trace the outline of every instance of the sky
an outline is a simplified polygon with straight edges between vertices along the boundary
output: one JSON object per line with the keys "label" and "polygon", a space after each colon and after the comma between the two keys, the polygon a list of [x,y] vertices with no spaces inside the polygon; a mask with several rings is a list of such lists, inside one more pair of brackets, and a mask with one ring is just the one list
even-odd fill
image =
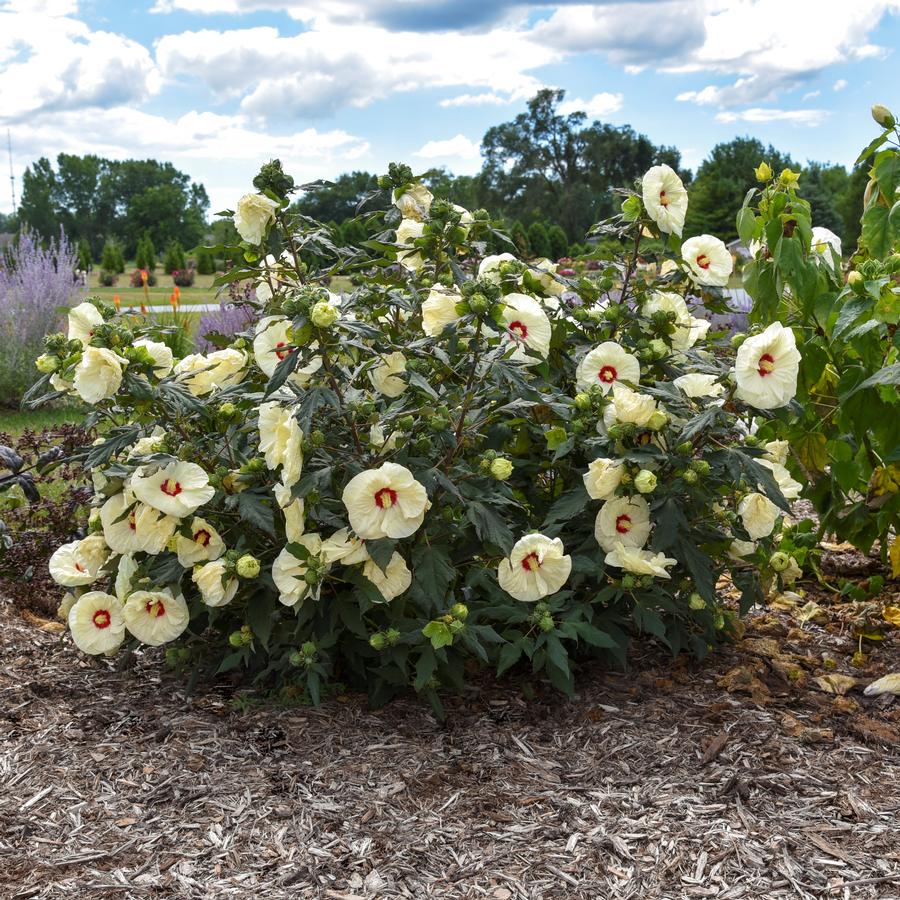
{"label": "sky", "polygon": [[[277,156],[299,183],[358,169],[382,173],[391,160],[408,162],[417,172],[441,165],[460,175],[480,169],[479,141],[488,127],[512,119],[541,86],[565,89],[564,112],[578,109],[613,125],[629,124],[656,142],[679,147],[685,166],[695,169],[715,144],[742,134],[756,137],[795,157],[849,164],[875,133],[868,109],[876,101],[900,112],[900,0],[654,0],[540,4],[519,0],[171,0],[0,0],[0,136],[10,135],[17,196],[25,167],[42,155],[54,160],[59,152],[168,160],[207,187],[213,212],[233,206],[263,162]],[[0,213],[13,209],[8,182],[0,177]]]}

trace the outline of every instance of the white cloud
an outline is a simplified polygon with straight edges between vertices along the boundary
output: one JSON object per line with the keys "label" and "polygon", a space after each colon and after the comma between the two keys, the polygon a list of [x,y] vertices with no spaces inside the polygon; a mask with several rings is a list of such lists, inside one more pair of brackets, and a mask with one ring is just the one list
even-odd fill
{"label": "white cloud", "polygon": [[413,156],[426,159],[451,158],[466,160],[480,159],[480,144],[461,134],[458,134],[452,138],[444,140],[429,141],[418,150],[414,152]]}
{"label": "white cloud", "polygon": [[601,119],[620,110],[623,104],[623,94],[605,92],[594,95],[589,101],[578,98],[564,101],[559,107],[559,112],[564,115],[576,112],[584,112],[589,119]]}
{"label": "white cloud", "polygon": [[[211,197],[213,211],[233,204],[236,198],[228,185],[241,184],[246,189],[261,164],[274,157],[280,158],[286,170],[299,182],[335,176],[370,156],[371,147],[368,142],[341,129],[322,131],[312,128],[284,133],[263,133],[245,116],[191,111],[175,118],[154,115],[127,107],[82,111],[70,111],[34,116],[26,123],[10,125],[14,152],[17,159],[30,160],[63,152],[81,155],[91,153],[113,159],[152,157],[170,161],[204,183]],[[17,181],[21,176],[21,165],[17,172]]]}
{"label": "white cloud", "polygon": [[787,122],[791,124],[815,127],[822,124],[830,114],[828,111],[819,109],[793,110],[787,110],[767,108],[750,108],[740,111],[724,111],[717,114],[716,120],[723,123],[743,122],[757,124],[766,124],[774,122]]}
{"label": "white cloud", "polygon": [[327,115],[344,106],[363,107],[392,93],[418,91],[429,88],[466,87],[483,88],[500,96],[520,97],[532,95],[542,84],[528,70],[562,60],[563,52],[536,44],[527,31],[507,26],[487,34],[459,33],[425,34],[394,32],[372,26],[337,26],[326,23],[316,29],[283,38],[272,28],[237,29],[222,32],[209,30],[168,35],[156,41],[156,58],[161,71],[169,80],[198,77],[220,96],[242,94],[241,111],[263,118],[278,119]]}
{"label": "white cloud", "polygon": [[815,90],[808,92],[803,95],[802,100],[804,101],[818,97],[821,95],[821,90]]}
{"label": "white cloud", "polygon": [[536,36],[555,47],[584,52],[597,52],[633,71],[648,66],[677,74],[704,72],[737,78],[731,85],[711,84],[695,91],[682,92],[679,98],[702,104],[732,107],[770,102],[781,94],[806,84],[824,69],[836,63],[884,55],[887,49],[868,42],[868,36],[886,12],[900,10],[900,0],[858,0],[851,4],[816,0],[714,0],[703,2],[670,0],[666,2],[618,3],[589,6],[561,6],[547,20],[535,26]]}
{"label": "white cloud", "polygon": [[837,80],[833,85],[833,89],[835,92],[839,92],[843,90],[848,84],[847,80],[842,78]]}
{"label": "white cloud", "polygon": [[504,97],[492,92],[484,92],[476,94],[467,93],[441,100],[439,105],[444,108],[448,108],[465,106],[498,105],[506,104],[512,102],[512,98]]}
{"label": "white cloud", "polygon": [[78,10],[78,0],[8,0],[5,4],[0,7],[0,12],[28,13],[53,17],[68,16],[76,14]]}
{"label": "white cloud", "polygon": [[[161,79],[149,53],[142,45],[123,36],[103,31],[91,31],[86,24],[70,17],[31,11],[15,12],[8,7],[0,11],[0,120],[13,121],[42,112],[142,102],[159,89]],[[50,10],[69,10],[72,4],[46,2],[36,6]]]}

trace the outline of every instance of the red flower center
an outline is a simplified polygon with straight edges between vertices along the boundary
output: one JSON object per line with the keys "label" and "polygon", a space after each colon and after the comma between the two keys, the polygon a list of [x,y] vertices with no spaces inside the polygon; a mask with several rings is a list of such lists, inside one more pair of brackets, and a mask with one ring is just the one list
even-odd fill
{"label": "red flower center", "polygon": [[203,547],[207,547],[211,539],[210,533],[206,529],[202,529],[193,534],[193,541]]}
{"label": "red flower center", "polygon": [[696,259],[697,265],[704,270],[709,268],[711,261],[707,254],[700,254]]}
{"label": "red flower center", "polygon": [[528,336],[528,328],[523,322],[516,320],[509,324],[508,328],[518,339],[526,339]]}
{"label": "red flower center", "polygon": [[129,527],[132,531],[136,531],[136,517],[134,512],[132,511],[129,515],[128,519],[128,523]]}
{"label": "red flower center", "polygon": [[279,341],[275,346],[275,355],[279,360],[283,360],[289,356],[292,351],[290,350],[286,351],[279,348],[282,348],[288,346],[287,342],[283,341]]}
{"label": "red flower center", "polygon": [[397,503],[397,493],[393,488],[385,487],[375,492],[374,497],[376,506],[381,509],[388,509]]}
{"label": "red flower center", "polygon": [[77,561],[74,565],[74,568],[80,573],[85,573],[86,569],[79,563]]}
{"label": "red flower center", "polygon": [[598,373],[598,379],[605,384],[610,384],[617,380],[617,369],[611,365],[603,365]]}
{"label": "red flower center", "polygon": [[670,202],[668,198],[665,190],[661,190],[659,196],[659,200],[660,204],[664,207],[668,206]]}
{"label": "red flower center", "polygon": [[99,629],[106,629],[111,623],[111,616],[109,610],[101,609],[94,612],[92,619],[94,626]]}
{"label": "red flower center", "polygon": [[765,353],[758,359],[758,372],[760,376],[765,376],[772,373],[775,367],[775,361],[773,356],[769,353]]}
{"label": "red flower center", "polygon": [[165,606],[161,601],[157,600],[147,601],[145,608],[148,615],[154,616],[158,618],[165,615]]}
{"label": "red flower center", "polygon": [[618,515],[615,522],[616,531],[621,534],[627,534],[632,528],[632,520],[630,516],[626,514]]}
{"label": "red flower center", "polygon": [[183,490],[181,483],[173,479],[165,479],[160,486],[160,490],[167,495],[173,497],[178,496]]}
{"label": "red flower center", "polygon": [[522,568],[526,571],[530,572],[538,570],[541,564],[538,556],[534,551],[523,558],[521,562]]}

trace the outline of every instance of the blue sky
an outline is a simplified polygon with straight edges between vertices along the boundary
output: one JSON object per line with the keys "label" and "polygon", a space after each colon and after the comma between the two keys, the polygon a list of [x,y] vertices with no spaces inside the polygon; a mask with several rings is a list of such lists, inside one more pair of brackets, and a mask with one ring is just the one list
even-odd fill
{"label": "blue sky", "polygon": [[[175,0],[0,0],[0,128],[11,133],[17,185],[25,166],[40,156],[90,152],[115,158],[148,157],[170,160],[207,186],[214,211],[230,205],[247,189],[259,164],[276,155],[300,181],[333,176],[356,167],[381,172],[391,160],[405,160],[418,170],[441,164],[460,174],[479,169],[479,143],[486,128],[518,115],[538,87],[565,88],[567,104],[615,125],[629,124],[658,142],[678,146],[688,167],[695,168],[717,142],[750,134],[795,156],[849,164],[874,132],[868,109],[876,101],[900,111],[900,0],[646,0],[624,2],[535,4],[522,0]],[[0,212],[11,209],[10,191],[0,188]]]}

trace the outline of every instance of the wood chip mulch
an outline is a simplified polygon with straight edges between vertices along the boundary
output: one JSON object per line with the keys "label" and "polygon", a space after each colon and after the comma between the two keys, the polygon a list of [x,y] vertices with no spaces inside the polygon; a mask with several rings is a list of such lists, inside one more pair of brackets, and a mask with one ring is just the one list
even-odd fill
{"label": "wood chip mulch", "polygon": [[[320,709],[267,704],[225,685],[207,686],[188,697],[154,651],[126,671],[78,655],[51,624],[0,604],[0,864],[2,898],[324,898],[350,900],[377,898],[566,898],[772,900],[779,898],[900,899],[900,700],[824,694],[810,686],[821,651],[803,644],[802,634],[829,633],[817,625],[783,634],[769,611],[751,620],[746,639],[698,666],[647,655],[627,674],[582,670],[577,698],[568,701],[548,691],[527,702],[516,689],[517,675],[448,700],[446,723],[410,699],[373,712],[358,695],[330,698]],[[879,650],[881,668],[900,661],[895,640]]]}

